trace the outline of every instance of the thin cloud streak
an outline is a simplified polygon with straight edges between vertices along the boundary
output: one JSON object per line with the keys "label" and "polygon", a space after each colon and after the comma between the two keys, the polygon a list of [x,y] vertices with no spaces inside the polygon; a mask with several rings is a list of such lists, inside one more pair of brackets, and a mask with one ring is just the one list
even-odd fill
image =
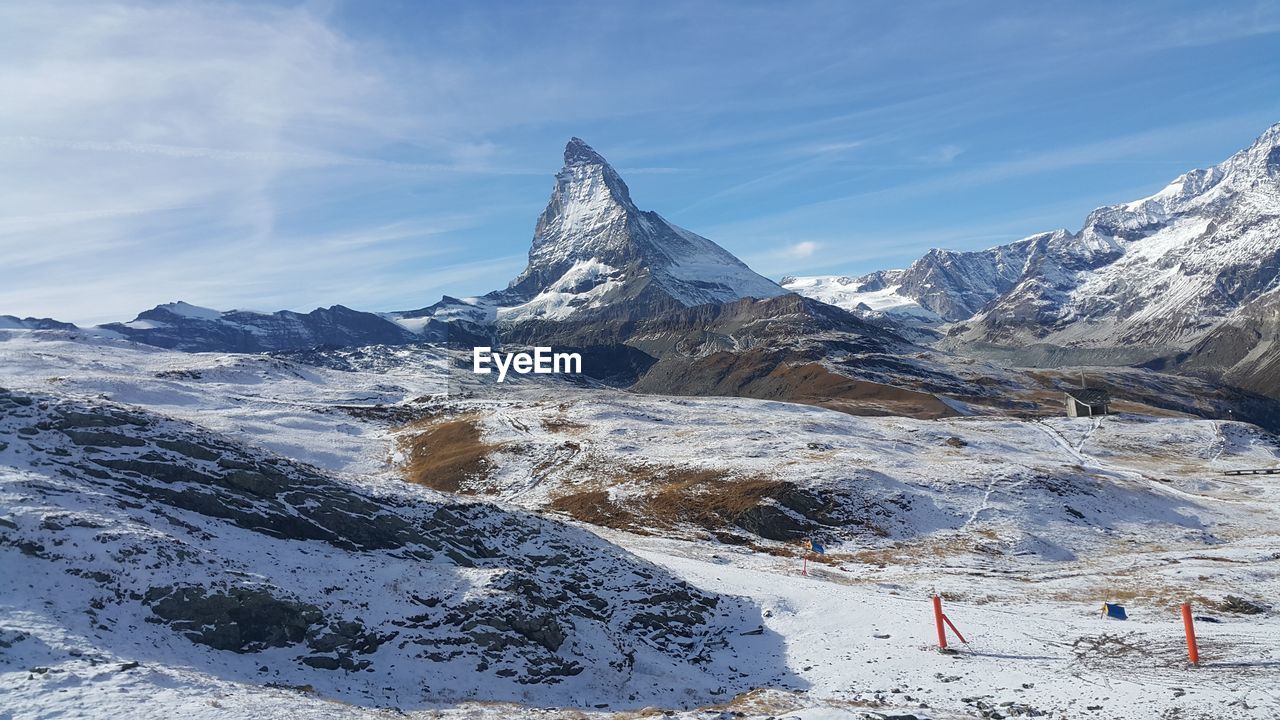
{"label": "thin cloud streak", "polygon": [[[1027,156],[975,165],[963,170],[924,179],[840,196],[791,208],[782,212],[738,221],[713,229],[716,233],[730,235],[746,227],[797,219],[821,209],[842,208],[865,202],[899,201],[971,189],[975,187],[1082,166],[1124,164],[1133,156],[1142,154],[1158,146],[1210,133],[1237,128],[1243,124],[1259,124],[1260,116],[1248,115],[1214,119],[1202,122],[1177,124],[1139,133],[1128,134],[1099,141],[1032,154]],[[1132,198],[1117,198],[1113,202],[1122,202]]]}
{"label": "thin cloud streak", "polygon": [[[1090,187],[1111,202],[1130,200],[1123,188],[1170,179],[1191,167],[1182,156],[1221,150],[1205,138],[1234,137],[1253,123],[1257,132],[1277,119],[1280,84],[1266,71],[1264,40],[1280,28],[1280,7],[1272,3],[1225,7],[1169,2],[1159,12],[1088,2],[1067,7],[1023,5],[985,14],[949,1],[910,7],[819,2],[787,5],[657,2],[635,8],[581,2],[503,7],[444,3],[263,5],[203,2],[72,2],[0,6],[0,165],[0,252],[6,270],[0,312],[116,319],[163,300],[298,308],[338,302],[386,308],[427,304],[433,292],[460,294],[501,287],[519,268],[535,218],[550,189],[560,146],[571,134],[585,137],[619,166],[642,203],[768,267],[825,265],[839,271],[917,241],[956,246],[1000,235],[955,229],[1011,225],[1051,198]],[[1045,228],[1030,222],[1008,232],[1019,237]]]}

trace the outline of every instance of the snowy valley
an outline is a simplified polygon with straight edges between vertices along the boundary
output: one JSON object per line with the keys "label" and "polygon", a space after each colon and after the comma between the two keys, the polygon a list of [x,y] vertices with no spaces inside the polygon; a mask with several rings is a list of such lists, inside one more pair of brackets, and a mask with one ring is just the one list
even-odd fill
{"label": "snowy valley", "polygon": [[[862,417],[815,407],[756,400],[649,396],[538,379],[496,385],[450,376],[448,353],[387,346],[300,360],[171,351],[54,332],[15,330],[3,333],[3,626],[0,691],[14,717],[119,712],[204,717],[559,716],[633,717],[647,707],[672,708],[689,717],[977,717],[988,707],[1008,716],[1078,717],[1096,705],[1100,717],[1273,717],[1278,618],[1264,604],[1278,589],[1277,485],[1266,476],[1226,478],[1221,471],[1280,462],[1277,438],[1247,424],[1179,417],[1112,416],[1101,420]],[[1175,608],[1183,598],[1219,622],[1202,624],[1203,667],[1186,667]],[[938,591],[969,643],[950,656],[934,649],[927,598]],[[800,538],[820,539],[828,551],[801,575]],[[1132,618],[1123,623],[1098,616],[1102,601],[1125,603]]]}

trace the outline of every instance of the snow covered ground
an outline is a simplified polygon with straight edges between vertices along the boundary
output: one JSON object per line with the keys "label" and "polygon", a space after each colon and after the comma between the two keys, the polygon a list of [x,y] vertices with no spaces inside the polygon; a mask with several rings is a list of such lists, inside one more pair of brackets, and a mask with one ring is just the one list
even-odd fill
{"label": "snow covered ground", "polygon": [[209,428],[326,469],[368,475],[386,470],[385,427],[361,422],[337,407],[390,405],[445,392],[444,354],[421,346],[395,348],[396,364],[374,373],[343,372],[257,354],[176,352],[80,332],[0,332],[0,387],[46,389],[71,397],[104,398],[120,403],[138,405]]}
{"label": "snow covered ground", "polygon": [[[601,553],[636,556],[705,593],[742,598],[763,624],[761,635],[734,635],[744,656],[717,666],[751,679],[752,693],[688,696],[696,710],[657,692],[651,704],[685,717],[866,717],[1273,718],[1280,715],[1280,614],[1235,614],[1220,605],[1229,594],[1271,605],[1280,594],[1280,481],[1273,477],[1225,477],[1222,470],[1280,464],[1278,440],[1245,424],[1172,417],[1033,421],[991,417],[927,421],[849,416],[819,408],[730,398],[669,398],[530,381],[467,388],[468,392],[443,400],[445,356],[429,349],[398,348],[362,358],[351,372],[262,356],[175,353],[105,339],[84,343],[61,331],[0,331],[0,387],[72,403],[117,403],[185,421],[258,452],[281,455],[310,465],[354,492],[439,503],[436,492],[401,482],[398,409],[423,419],[477,417],[494,469],[468,489],[501,512],[546,511],[558,496],[601,481],[620,503],[646,495],[646,486],[618,468],[679,468],[775,479],[840,503],[840,523],[815,529],[829,553],[803,576],[794,543],[727,528],[754,540],[749,546],[716,542],[703,527],[681,523],[640,532],[590,525],[557,513],[565,538],[586,530],[601,537]],[[375,664],[378,681],[342,676],[315,683],[301,670],[267,686],[255,668],[268,655],[273,666],[285,661],[285,648],[243,655],[196,645],[163,626],[145,622],[134,640],[73,623],[78,576],[30,575],[40,562],[5,544],[0,551],[8,587],[0,601],[0,718],[87,716],[174,717],[641,717],[649,714],[620,696],[601,709],[572,692],[540,691],[521,704],[466,700],[442,691],[405,701],[407,687],[441,687],[443,668],[424,661],[396,672]],[[9,490],[0,517],[30,530],[69,504],[135,533],[167,532],[134,511],[89,508],[75,495],[48,494],[43,505],[15,499],[14,490],[65,482],[15,459],[12,448],[0,452],[0,479]],[[309,561],[307,583],[265,578],[293,590],[348,584],[324,611],[352,613],[359,596],[408,566],[392,559],[360,555],[340,561]],[[1200,621],[1201,667],[1187,666],[1177,605],[1185,599],[1216,622]],[[969,642],[939,654],[928,598],[942,592],[948,614]],[[228,571],[261,566],[252,557],[208,559]],[[1126,605],[1127,622],[1099,617],[1104,600]],[[203,531],[222,538],[251,534],[212,520]],[[283,566],[303,569],[298,557],[269,544]],[[380,601],[368,624],[401,609]],[[133,565],[127,576],[141,583],[147,566]],[[20,443],[10,428],[0,444]]]}

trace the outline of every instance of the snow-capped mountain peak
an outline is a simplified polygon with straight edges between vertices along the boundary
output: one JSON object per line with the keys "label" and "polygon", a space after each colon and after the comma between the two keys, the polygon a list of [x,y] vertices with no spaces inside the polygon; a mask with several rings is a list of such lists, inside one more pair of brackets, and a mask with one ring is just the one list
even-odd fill
{"label": "snow-capped mountain peak", "polygon": [[785,276],[781,281],[782,287],[797,293],[853,312],[863,317],[879,317],[886,316],[906,326],[928,326],[940,324],[942,320],[937,314],[901,292],[905,270],[886,270],[855,278],[844,276]]}
{"label": "snow-capped mountain peak", "polygon": [[568,141],[564,153],[564,163],[566,167],[581,165],[598,165],[610,167],[604,158],[582,139],[575,136]]}
{"label": "snow-capped mountain peak", "polygon": [[1139,200],[1100,208],[1091,213],[1079,233],[1069,234],[1045,262],[1030,265],[1016,288],[995,301],[956,334],[967,341],[1003,343],[1032,339],[1061,347],[1124,348],[1126,358],[1141,360],[1154,354],[1174,353],[1193,344],[1238,309],[1276,287],[1280,274],[1280,123],[1269,128],[1253,143],[1216,166],[1184,173],[1155,194]]}
{"label": "snow-capped mountain peak", "polygon": [[[566,146],[563,164],[547,206],[537,221],[527,268],[510,285],[507,296],[516,302],[499,316],[504,320],[566,318],[581,307],[602,307],[624,298],[632,302],[643,298],[683,307],[733,301],[746,297],[767,298],[786,294],[786,290],[754,272],[732,254],[705,238],[676,226],[655,213],[637,208],[624,181],[602,156],[581,139],[572,138]],[[554,292],[555,298],[542,296]]]}

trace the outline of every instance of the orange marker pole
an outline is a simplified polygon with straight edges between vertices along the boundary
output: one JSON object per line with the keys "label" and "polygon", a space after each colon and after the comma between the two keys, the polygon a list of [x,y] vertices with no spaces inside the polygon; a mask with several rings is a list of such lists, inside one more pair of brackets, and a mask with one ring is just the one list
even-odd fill
{"label": "orange marker pole", "polygon": [[1187,643],[1189,660],[1191,664],[1198,664],[1199,659],[1198,654],[1198,647],[1194,627],[1190,604],[1184,602],[1181,606],[1181,611]]}
{"label": "orange marker pole", "polygon": [[967,644],[967,641],[960,632],[945,614],[942,617],[948,627],[956,634],[958,638],[962,643]]}
{"label": "orange marker pole", "polygon": [[944,651],[947,647],[947,643],[940,595],[934,595],[932,600],[935,622],[937,630],[939,649]]}
{"label": "orange marker pole", "polygon": [[807,552],[803,554],[802,575],[807,576]]}

